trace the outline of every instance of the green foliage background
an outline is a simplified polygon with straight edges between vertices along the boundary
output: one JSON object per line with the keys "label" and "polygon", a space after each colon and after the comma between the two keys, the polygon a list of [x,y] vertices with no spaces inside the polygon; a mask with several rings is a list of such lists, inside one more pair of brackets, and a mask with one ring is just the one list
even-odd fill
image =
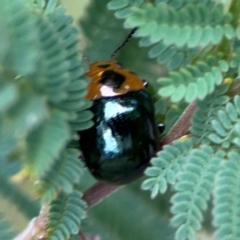
{"label": "green foliage background", "polygon": [[[80,230],[88,235],[96,235],[105,240],[123,239],[127,240],[164,239],[162,240],[206,239],[215,231],[215,237],[220,240],[240,238],[239,223],[240,129],[239,125],[240,105],[239,89],[240,53],[239,43],[240,39],[239,14],[240,4],[238,0],[153,0],[149,1],[139,0],[92,0],[79,13],[83,14],[81,20],[75,20],[76,28],[72,24],[73,19],[65,14],[64,8],[54,0],[18,0],[12,1],[0,0],[0,173],[0,239],[12,239],[24,226],[20,222],[26,223],[39,214],[40,206],[44,204],[49,207],[48,220],[45,233],[48,239],[81,239],[77,234]],[[88,68],[86,62],[82,57],[82,51],[93,61],[109,59],[110,54],[122,41],[131,29],[136,26],[140,27],[135,36],[117,56],[117,60],[151,83],[149,90],[155,102],[157,119],[166,123],[165,135],[185,109],[188,104],[196,100],[196,110],[191,120],[192,125],[188,136],[164,147],[151,161],[151,165],[145,172],[146,177],[122,188],[96,206],[87,211],[85,202],[81,198],[82,192],[95,182],[79,160],[79,150],[74,148],[76,131],[90,127],[92,114],[88,109],[91,103],[84,98],[88,81],[84,75]],[[17,209],[17,214],[12,213],[12,209]],[[24,178],[29,180],[23,184]]]}

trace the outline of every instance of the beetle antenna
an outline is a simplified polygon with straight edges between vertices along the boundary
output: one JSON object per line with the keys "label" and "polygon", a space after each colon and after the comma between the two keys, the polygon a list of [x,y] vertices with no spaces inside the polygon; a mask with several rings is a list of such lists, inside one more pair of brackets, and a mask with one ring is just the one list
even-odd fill
{"label": "beetle antenna", "polygon": [[134,33],[135,33],[138,28],[139,27],[136,27],[131,30],[131,31],[128,35],[124,42],[111,54],[110,58],[113,59],[114,59],[114,58],[116,54],[122,47],[126,45],[126,44],[130,39]]}

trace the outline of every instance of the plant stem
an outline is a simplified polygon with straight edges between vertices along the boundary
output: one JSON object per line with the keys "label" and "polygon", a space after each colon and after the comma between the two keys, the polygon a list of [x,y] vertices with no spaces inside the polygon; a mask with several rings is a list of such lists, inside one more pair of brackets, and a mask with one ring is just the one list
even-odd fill
{"label": "plant stem", "polygon": [[110,185],[105,183],[99,182],[93,185],[93,186],[86,190],[83,196],[83,200],[87,203],[88,207],[89,208],[93,206],[102,200],[107,196],[115,191],[122,186]]}
{"label": "plant stem", "polygon": [[178,120],[170,130],[168,134],[163,138],[161,142],[162,146],[165,145],[172,143],[175,140],[187,134],[190,126],[191,126],[191,124],[190,120],[196,108],[196,103],[195,101],[188,105],[188,106],[182,114],[181,116]]}

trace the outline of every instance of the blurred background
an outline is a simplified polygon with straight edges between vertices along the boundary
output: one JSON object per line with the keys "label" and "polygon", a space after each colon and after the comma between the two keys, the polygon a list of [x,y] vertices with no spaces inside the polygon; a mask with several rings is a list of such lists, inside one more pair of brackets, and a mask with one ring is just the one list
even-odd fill
{"label": "blurred background", "polygon": [[[169,211],[170,205],[169,201],[171,196],[170,192],[153,200],[150,200],[150,193],[141,191],[140,188],[143,179],[123,187],[88,212],[88,217],[83,223],[83,232],[92,236],[96,235],[101,237],[97,240],[173,240],[173,230],[169,224],[170,215]],[[74,18],[74,23],[80,30],[80,35],[79,37],[82,50],[92,61],[103,60],[108,60],[112,52],[120,45],[130,31],[123,28],[123,21],[115,18],[113,12],[107,10],[106,6],[107,0],[61,0],[62,4],[66,7],[66,12]],[[159,99],[154,91],[154,86],[156,83],[156,79],[164,74],[165,68],[158,65],[154,59],[152,60],[148,58],[148,47],[139,48],[137,39],[133,38],[117,55],[117,60],[122,63],[124,67],[129,68],[143,78],[149,81],[153,87],[150,89],[151,93],[155,98],[157,113],[160,121],[165,121],[165,115],[170,114],[169,121],[166,121],[166,127],[167,131],[184,109],[185,105],[177,105],[171,108],[171,111],[167,113],[168,103],[163,102]],[[28,182],[17,186],[22,197],[18,199],[18,203],[10,200],[15,198],[5,188],[7,198],[3,198],[0,194],[0,212],[7,209],[6,218],[12,222],[15,229],[19,231],[25,228],[30,219],[38,214],[39,203],[31,203],[29,199],[34,198],[34,185]],[[82,192],[96,181],[86,171],[78,187]],[[212,239],[207,232],[212,229],[209,227],[210,213],[206,212],[205,230],[200,232],[198,236],[198,240],[208,240]],[[0,174],[11,175],[17,172],[20,167],[17,161],[10,164],[6,164],[6,168],[0,170]],[[16,205],[29,204],[29,213],[24,215],[17,210]],[[139,43],[144,46],[144,40]]]}

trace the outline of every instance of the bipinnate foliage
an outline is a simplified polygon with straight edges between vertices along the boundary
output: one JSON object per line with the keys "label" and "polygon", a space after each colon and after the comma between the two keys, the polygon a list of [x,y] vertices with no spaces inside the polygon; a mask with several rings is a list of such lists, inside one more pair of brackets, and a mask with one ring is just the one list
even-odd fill
{"label": "bipinnate foliage", "polygon": [[188,139],[181,141],[175,141],[170,145],[163,146],[163,150],[159,152],[155,158],[152,158],[151,162],[153,166],[148,168],[145,172],[146,175],[149,176],[149,179],[145,180],[142,186],[142,189],[147,190],[151,189],[151,198],[155,198],[158,193],[165,193],[167,189],[167,183],[174,184],[176,181],[176,173],[179,172],[184,161],[184,159],[192,148],[193,146],[192,142]]}
{"label": "bipinnate foliage", "polygon": [[[65,14],[65,9],[54,0],[47,1],[43,0],[34,1],[20,0],[12,1],[0,0],[0,29],[1,33],[0,42],[0,97],[1,101],[0,108],[1,113],[0,120],[1,124],[0,129],[0,174],[1,184],[0,191],[3,196],[14,203],[28,217],[37,216],[39,209],[39,205],[25,195],[10,180],[11,173],[7,168],[7,159],[13,159],[14,173],[19,169],[19,159],[23,167],[17,178],[30,178],[38,181],[37,194],[41,199],[42,203],[49,204],[49,216],[48,227],[45,234],[47,238],[68,239],[79,231],[81,221],[85,214],[85,204],[81,199],[81,194],[74,191],[74,184],[79,181],[83,167],[79,159],[80,154],[79,150],[66,148],[71,140],[75,131],[88,128],[91,124],[92,113],[86,110],[92,104],[85,99],[87,80],[83,75],[87,70],[85,62],[80,54],[80,49],[77,28],[72,25],[73,19]],[[0,239],[9,239],[3,234],[7,235],[7,227],[5,232],[0,231]],[[56,214],[60,214],[59,222],[55,221]],[[62,194],[58,195],[61,190]]]}
{"label": "bipinnate foliage", "polygon": [[228,102],[225,107],[224,109],[218,111],[217,114],[216,118],[211,122],[214,133],[210,134],[209,137],[212,142],[216,144],[219,144],[224,148],[240,147],[240,125],[239,121],[240,109],[240,98],[239,96],[235,96],[232,102]]}
{"label": "bipinnate foliage", "polygon": [[[195,102],[196,106],[188,134],[163,147],[151,161],[151,165],[145,171],[146,178],[142,185],[142,190],[149,190],[154,201],[150,202],[146,192],[136,190],[136,185],[131,185],[121,190],[104,203],[89,211],[90,220],[83,222],[83,229],[94,234],[99,234],[107,240],[122,239],[173,239],[172,228],[168,226],[167,214],[160,211],[163,207],[159,193],[166,193],[171,184],[174,191],[170,201],[172,216],[171,225],[176,228],[175,240],[191,240],[196,238],[196,232],[201,229],[204,213],[211,199],[213,204],[213,224],[216,229],[216,240],[240,239],[239,223],[240,219],[239,209],[240,143],[240,99],[239,95],[240,49],[239,0],[226,1],[212,0],[118,0],[106,1],[92,0],[82,21],[82,29],[86,37],[88,46],[86,52],[94,60],[106,59],[123,38],[125,34],[122,25],[129,30],[138,27],[135,37],[140,38],[139,47],[126,47],[120,59],[141,74],[146,71],[154,87],[151,93],[156,103],[156,116],[167,123],[166,134],[189,103]],[[56,0],[0,0],[0,176],[0,194],[18,208],[26,217],[31,218],[37,215],[40,208],[39,203],[44,204],[47,210],[46,228],[43,234],[46,239],[77,239],[82,221],[86,216],[86,205],[79,190],[84,189],[93,181],[87,177],[80,179],[84,167],[79,159],[80,153],[78,147],[74,148],[75,132],[91,127],[93,114],[88,110],[92,103],[85,99],[88,80],[84,75],[87,70],[86,61],[81,57],[78,30],[72,24],[72,18],[66,15],[63,7],[59,5]],[[29,179],[37,183],[35,194],[40,201],[33,201],[11,180],[11,176],[18,172],[14,179]],[[12,239],[15,233],[10,230],[6,213],[6,220],[0,215],[0,239]],[[161,71],[161,76],[156,69],[165,67],[166,71]],[[141,229],[137,224],[141,222]]]}
{"label": "bipinnate foliage", "polygon": [[42,202],[49,202],[56,197],[58,189],[61,188],[64,192],[69,193],[73,191],[74,187],[74,183],[78,182],[83,170],[83,167],[80,161],[80,165],[78,160],[79,152],[75,149],[68,149],[62,153],[59,158],[55,160],[52,168],[50,169],[42,176],[38,191],[41,196]]}
{"label": "bipinnate foliage", "polygon": [[217,239],[238,239],[240,234],[239,225],[239,180],[239,175],[240,171],[239,162],[240,156],[237,151],[232,150],[227,153],[226,160],[223,164],[216,178],[216,187],[214,193],[214,206],[215,206],[213,210],[214,218],[213,224],[218,228],[216,235]]}
{"label": "bipinnate foliage", "polygon": [[81,194],[76,191],[72,191],[69,195],[63,194],[59,194],[58,198],[52,201],[49,211],[49,217],[47,225],[48,230],[47,231],[48,238],[51,240],[57,239],[60,240],[70,239],[71,234],[77,234],[79,231],[79,226],[81,222],[86,216],[85,210],[86,204],[81,198]]}
{"label": "bipinnate foliage", "polygon": [[177,192],[173,197],[171,201],[173,205],[171,209],[172,213],[175,215],[171,222],[173,226],[179,227],[176,233],[176,239],[193,239],[195,235],[195,231],[200,229],[202,220],[203,220],[202,211],[207,209],[207,201],[208,201],[213,188],[215,176],[219,169],[221,159],[224,154],[221,152],[214,153],[212,148],[206,145],[201,145],[200,149],[195,149],[191,150],[188,156],[188,162],[184,166],[182,172],[177,175],[178,181],[174,187]]}

